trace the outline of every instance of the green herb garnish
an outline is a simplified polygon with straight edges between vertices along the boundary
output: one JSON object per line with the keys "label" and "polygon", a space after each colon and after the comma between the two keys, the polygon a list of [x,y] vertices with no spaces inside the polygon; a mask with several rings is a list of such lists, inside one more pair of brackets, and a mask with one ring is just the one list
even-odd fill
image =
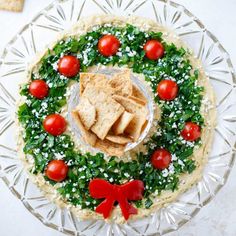
{"label": "green herb garnish", "polygon": [[[179,134],[185,122],[190,120],[202,126],[204,121],[200,113],[203,87],[197,86],[195,83],[198,78],[198,71],[192,72],[192,67],[188,59],[188,52],[182,48],[178,48],[174,45],[165,43],[162,38],[162,34],[158,32],[145,32],[131,25],[124,27],[100,26],[77,39],[72,37],[62,40],[56,44],[54,48],[43,57],[38,72],[40,78],[46,81],[50,88],[49,96],[42,100],[35,99],[28,92],[28,84],[22,86],[21,95],[26,97],[26,103],[20,106],[18,112],[18,118],[24,128],[23,138],[25,143],[24,152],[33,156],[34,164],[33,173],[44,173],[47,163],[55,158],[55,155],[60,155],[70,167],[69,175],[57,190],[66,200],[74,205],[93,210],[101,202],[90,197],[88,185],[92,178],[102,178],[114,183],[119,184],[132,179],[139,179],[144,181],[145,187],[144,199],[135,203],[137,207],[144,206],[148,208],[153,204],[151,198],[153,193],[159,194],[164,190],[175,190],[178,186],[180,173],[191,173],[195,168],[195,164],[191,157],[195,145],[200,145],[200,141],[190,143],[183,140]],[[170,102],[160,101],[156,95],[155,102],[162,108],[162,116],[159,129],[153,137],[146,143],[148,150],[148,154],[137,153],[137,160],[127,162],[117,161],[114,157],[106,161],[103,154],[99,153],[94,156],[88,153],[83,155],[75,150],[71,136],[65,135],[54,137],[48,134],[43,130],[42,123],[44,117],[52,113],[60,113],[62,108],[66,103],[65,95],[69,80],[58,73],[54,68],[61,56],[66,54],[76,55],[80,59],[82,71],[86,71],[91,66],[100,64],[121,66],[126,65],[136,73],[144,74],[146,81],[150,83],[154,93],[156,93],[156,86],[163,79],[170,77],[176,81],[180,88],[178,97]],[[167,170],[161,171],[154,169],[149,161],[152,152],[158,147],[166,147],[176,157],[173,161],[173,165]],[[98,39],[103,35],[109,33],[114,34],[121,41],[121,47],[116,56],[104,57],[98,53],[97,47]],[[157,61],[146,60],[142,47],[145,42],[152,38],[160,40],[165,48],[165,56]],[[70,79],[79,81],[79,75]],[[31,79],[36,79],[33,73]]]}

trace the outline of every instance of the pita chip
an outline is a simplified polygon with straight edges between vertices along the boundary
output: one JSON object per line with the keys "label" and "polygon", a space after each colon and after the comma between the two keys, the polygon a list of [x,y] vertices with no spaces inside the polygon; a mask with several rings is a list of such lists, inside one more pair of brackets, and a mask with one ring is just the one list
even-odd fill
{"label": "pita chip", "polygon": [[132,82],[130,78],[130,70],[125,70],[120,73],[115,74],[109,81],[109,83],[113,89],[115,94],[123,96],[128,96],[132,94]]}
{"label": "pita chip", "polygon": [[91,129],[99,138],[103,140],[106,136],[113,125],[118,119],[122,114],[124,112],[124,108],[117,102],[107,93],[103,90],[101,90],[101,88],[88,84],[85,89],[83,94],[90,102],[95,108],[97,113],[96,117],[97,116],[95,124],[91,127]]}
{"label": "pita chip", "polygon": [[24,4],[24,0],[0,0],[0,9],[5,10],[18,12],[22,11]]}
{"label": "pita chip", "polygon": [[80,73],[80,96],[82,96],[84,90],[88,84],[92,84],[98,86],[104,87],[109,86],[108,84],[108,80],[104,74],[87,73]]}
{"label": "pita chip", "polygon": [[96,111],[95,107],[91,104],[87,98],[82,96],[80,99],[79,105],[76,108],[76,109],[78,112],[81,120],[84,126],[88,131],[95,122],[96,120]]}
{"label": "pita chip", "polygon": [[115,123],[112,128],[112,130],[114,133],[116,135],[124,133],[125,130],[131,121],[134,117],[134,114],[130,113],[126,111],[121,115],[121,116]]}
{"label": "pita chip", "polygon": [[132,87],[132,96],[143,101],[146,105],[147,101],[147,100],[143,93],[134,85]]}
{"label": "pita chip", "polygon": [[98,139],[96,144],[95,147],[99,149],[105,153],[111,156],[117,156],[119,157],[123,155],[125,147],[126,146],[115,143],[111,142],[108,140],[102,140]]}
{"label": "pita chip", "polygon": [[110,135],[109,133],[106,137],[106,139],[114,143],[120,144],[123,145],[128,144],[126,143],[132,142],[132,139],[124,136]]}
{"label": "pita chip", "polygon": [[144,106],[146,105],[146,101],[142,100],[141,99],[136,97],[132,95],[127,97],[131,99],[132,99],[132,100],[141,105]]}
{"label": "pita chip", "polygon": [[134,141],[137,141],[140,136],[142,129],[143,126],[146,120],[147,112],[147,108],[137,103],[132,100],[131,99],[116,95],[113,95],[113,98],[122,105],[125,109],[127,111],[134,114],[134,118],[131,121],[127,127],[125,131],[127,133],[132,137],[133,137]]}
{"label": "pita chip", "polygon": [[75,110],[71,112],[73,118],[81,132],[83,138],[85,142],[91,145],[91,146],[95,146],[97,138],[95,134],[94,134],[90,131],[86,130],[82,123],[79,115],[77,111],[76,112]]}

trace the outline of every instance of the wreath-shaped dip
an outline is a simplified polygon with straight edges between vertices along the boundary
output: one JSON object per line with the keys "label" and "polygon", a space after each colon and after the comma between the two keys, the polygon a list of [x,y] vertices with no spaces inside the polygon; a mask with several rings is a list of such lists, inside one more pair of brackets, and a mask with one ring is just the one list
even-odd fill
{"label": "wreath-shaped dip", "polygon": [[214,95],[208,79],[205,75],[198,60],[193,57],[191,53],[174,33],[149,20],[137,17],[121,18],[107,15],[88,18],[80,21],[71,31],[66,33],[35,62],[29,71],[28,80],[20,89],[21,101],[18,112],[20,129],[18,146],[26,165],[34,180],[51,200],[63,207],[70,207],[80,218],[107,218],[121,222],[126,219],[145,216],[173,200],[182,192],[186,190],[200,178],[212,142],[212,131],[215,125],[215,116]]}

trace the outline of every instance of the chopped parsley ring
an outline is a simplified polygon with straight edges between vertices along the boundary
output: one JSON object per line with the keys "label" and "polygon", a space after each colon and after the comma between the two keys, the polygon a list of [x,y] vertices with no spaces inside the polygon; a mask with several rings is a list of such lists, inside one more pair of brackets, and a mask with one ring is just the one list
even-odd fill
{"label": "chopped parsley ring", "polygon": [[[60,183],[57,191],[70,203],[80,208],[93,210],[102,201],[91,198],[88,188],[90,180],[94,178],[102,178],[112,183],[121,184],[126,181],[134,179],[142,180],[145,185],[144,199],[133,203],[138,207],[149,208],[152,204],[152,194],[158,195],[164,190],[174,190],[178,188],[180,173],[191,173],[195,168],[195,162],[191,158],[195,145],[201,145],[200,139],[194,142],[188,142],[181,137],[180,133],[184,126],[185,122],[191,121],[201,126],[205,125],[200,111],[203,87],[198,86],[195,82],[199,78],[197,69],[192,74],[192,67],[188,58],[188,52],[182,48],[178,48],[173,44],[168,44],[162,40],[162,32],[145,32],[131,25],[125,27],[105,26],[94,27],[93,30],[78,38],[72,37],[61,40],[43,57],[38,71],[39,77],[47,83],[50,89],[47,97],[41,100],[34,97],[28,91],[28,84],[22,86],[20,94],[26,97],[26,102],[19,107],[18,114],[19,121],[24,128],[24,152],[34,157],[34,166],[31,171],[35,174],[44,173],[47,165],[53,159],[63,159],[69,167],[67,179]],[[116,65],[121,66],[126,65],[135,73],[142,73],[146,80],[151,86],[156,96],[156,87],[161,80],[170,78],[178,84],[179,90],[178,95],[173,101],[164,101],[155,96],[155,102],[162,108],[162,115],[157,132],[146,142],[148,153],[137,153],[137,159],[128,162],[118,161],[113,157],[106,161],[102,152],[92,156],[90,153],[82,154],[75,150],[73,141],[69,135],[63,134],[59,136],[53,136],[45,132],[42,125],[44,119],[48,114],[60,113],[62,108],[66,103],[66,92],[69,80],[57,72],[55,68],[62,55],[73,55],[80,59],[80,71],[85,72],[92,65]],[[108,57],[101,56],[97,48],[98,40],[105,34],[113,34],[120,40],[120,46],[118,51],[115,55]],[[163,170],[154,169],[150,162],[151,155],[157,148],[166,148],[172,155],[172,161],[169,167]],[[165,52],[164,56],[156,61],[147,59],[143,50],[143,46],[148,39],[155,39],[164,44]],[[79,74],[69,79],[79,81]],[[32,72],[31,81],[36,80],[37,76]],[[56,183],[44,177],[53,185]]]}

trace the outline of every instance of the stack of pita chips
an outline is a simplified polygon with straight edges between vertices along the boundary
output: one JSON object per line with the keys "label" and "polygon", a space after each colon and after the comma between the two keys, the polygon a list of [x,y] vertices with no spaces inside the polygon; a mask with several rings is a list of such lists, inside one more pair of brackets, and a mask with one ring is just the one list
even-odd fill
{"label": "stack of pita chips", "polygon": [[104,74],[86,73],[80,73],[80,101],[77,107],[72,111],[72,115],[83,136],[84,141],[94,147],[99,149],[105,153],[112,156],[122,156],[127,144],[138,140],[147,123],[147,119],[148,111],[146,107],[147,100],[141,91],[135,86],[132,83],[129,70],[125,70],[120,73],[115,74],[110,80]]}

